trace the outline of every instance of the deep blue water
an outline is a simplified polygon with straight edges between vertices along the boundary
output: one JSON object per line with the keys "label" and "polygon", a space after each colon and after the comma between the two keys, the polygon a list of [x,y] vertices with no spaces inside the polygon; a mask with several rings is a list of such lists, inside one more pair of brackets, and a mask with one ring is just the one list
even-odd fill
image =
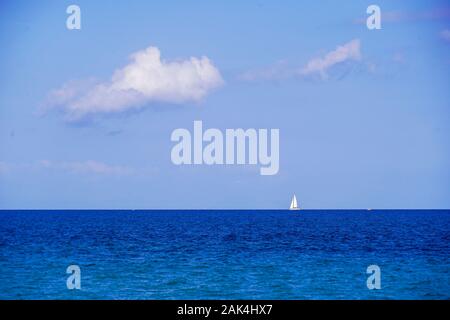
{"label": "deep blue water", "polygon": [[[7,299],[259,299],[450,299],[450,211],[325,211],[305,211],[297,212],[281,211],[0,211],[0,299]],[[66,286],[66,267],[73,264],[81,267],[81,290],[68,290]],[[374,263],[381,268],[381,290],[368,290],[366,268]]]}

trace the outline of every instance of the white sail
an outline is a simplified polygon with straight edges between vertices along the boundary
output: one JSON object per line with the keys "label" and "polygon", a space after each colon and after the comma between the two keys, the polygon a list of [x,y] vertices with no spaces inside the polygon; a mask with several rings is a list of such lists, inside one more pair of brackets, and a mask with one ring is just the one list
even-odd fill
{"label": "white sail", "polygon": [[288,209],[292,210],[296,210],[300,209],[298,207],[297,200],[295,194],[294,195],[291,201],[290,208]]}

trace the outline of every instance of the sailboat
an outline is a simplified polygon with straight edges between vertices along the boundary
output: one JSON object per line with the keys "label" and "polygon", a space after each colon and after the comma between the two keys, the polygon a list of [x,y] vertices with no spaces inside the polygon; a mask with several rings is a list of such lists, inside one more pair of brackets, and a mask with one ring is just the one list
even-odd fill
{"label": "sailboat", "polygon": [[292,199],[291,202],[289,210],[300,210],[299,206],[298,208],[297,200],[295,194],[294,194]]}

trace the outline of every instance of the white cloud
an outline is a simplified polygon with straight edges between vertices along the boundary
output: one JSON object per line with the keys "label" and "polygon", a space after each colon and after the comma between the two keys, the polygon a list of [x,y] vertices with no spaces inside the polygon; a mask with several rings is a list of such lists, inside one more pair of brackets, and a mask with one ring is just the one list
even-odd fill
{"label": "white cloud", "polygon": [[245,81],[256,81],[281,80],[299,77],[305,77],[317,74],[323,79],[327,79],[328,75],[327,71],[337,64],[352,60],[357,61],[361,60],[360,43],[359,39],[355,39],[336,48],[336,49],[326,54],[322,57],[313,58],[303,67],[289,65],[286,61],[280,61],[270,66],[264,68],[248,71],[243,73],[238,76],[239,79]]}
{"label": "white cloud", "polygon": [[355,39],[345,44],[340,46],[339,46],[334,50],[326,54],[324,57],[314,58],[307,63],[305,67],[300,70],[300,74],[305,75],[319,74],[323,78],[327,78],[327,70],[335,65],[349,60],[353,60],[357,61],[361,59],[360,47],[360,43],[359,39]]}
{"label": "white cloud", "polygon": [[206,56],[200,58],[192,57],[186,60],[169,62],[161,59],[160,50],[155,47],[149,47],[130,55],[131,62],[124,67],[115,71],[110,81],[94,84],[91,80],[84,82],[75,82],[67,83],[59,89],[52,91],[49,96],[49,106],[58,108],[64,112],[68,120],[79,120],[89,115],[119,113],[142,108],[145,104],[153,102],[181,103],[191,101],[199,101],[213,89],[223,85],[223,80],[219,71]]}
{"label": "white cloud", "polygon": [[440,35],[443,40],[447,42],[450,42],[450,31],[449,29],[445,29],[441,31]]}

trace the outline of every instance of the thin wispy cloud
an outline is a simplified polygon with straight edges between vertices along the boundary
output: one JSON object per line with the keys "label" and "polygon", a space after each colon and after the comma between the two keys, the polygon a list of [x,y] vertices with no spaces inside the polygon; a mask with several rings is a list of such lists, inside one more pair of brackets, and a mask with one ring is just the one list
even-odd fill
{"label": "thin wispy cloud", "polygon": [[311,58],[303,67],[291,66],[285,61],[281,61],[268,67],[244,72],[238,78],[245,81],[254,81],[277,80],[292,78],[302,78],[319,76],[323,81],[329,77],[329,72],[336,66],[348,62],[356,62],[362,59],[360,39],[354,39],[346,43],[338,46],[333,50],[323,55]]}
{"label": "thin wispy cloud", "polygon": [[5,162],[1,162],[0,160],[0,174],[5,174],[9,172],[10,170],[10,166]]}
{"label": "thin wispy cloud", "polygon": [[401,52],[395,52],[392,57],[392,60],[397,63],[402,64],[406,62],[406,59],[403,53]]}
{"label": "thin wispy cloud", "polygon": [[286,61],[278,61],[278,62],[270,66],[263,68],[246,71],[237,76],[239,80],[248,81],[280,80],[295,76],[296,70],[291,67]]}
{"label": "thin wispy cloud", "polygon": [[97,83],[90,79],[84,81],[70,82],[51,92],[45,105],[47,110],[53,108],[60,110],[64,113],[67,120],[76,121],[91,115],[110,114],[116,114],[139,109],[154,102],[172,103],[176,104],[199,101],[203,98],[212,90],[222,85],[224,82],[219,71],[206,56],[200,58],[192,57],[188,59],[179,61],[166,61],[161,58],[160,50],[156,47],[149,47],[131,55],[129,64],[122,68],[114,71],[110,81]]}
{"label": "thin wispy cloud", "polygon": [[127,176],[132,175],[137,172],[134,168],[127,166],[109,164],[99,161],[92,160],[80,161],[59,161],[41,160],[36,162],[22,163],[15,163],[0,161],[0,174],[27,173],[49,170],[67,173],[86,175],[107,176]]}
{"label": "thin wispy cloud", "polygon": [[29,171],[35,169],[35,166],[29,163],[16,163],[10,162],[0,161],[0,175],[13,174],[11,173]]}
{"label": "thin wispy cloud", "polygon": [[340,46],[339,46],[334,50],[328,53],[324,56],[311,59],[306,65],[305,67],[300,70],[300,74],[305,75],[319,74],[323,78],[328,78],[328,70],[337,64],[352,60],[357,61],[361,60],[360,43],[360,39],[355,39],[345,44]]}
{"label": "thin wispy cloud", "polygon": [[97,161],[91,160],[76,162],[54,162],[47,160],[43,160],[38,163],[43,168],[60,170],[72,173],[81,174],[108,175],[106,176],[119,176],[130,175],[134,173],[134,170],[128,166],[112,165]]}
{"label": "thin wispy cloud", "polygon": [[[382,23],[388,23],[411,22],[425,21],[438,20],[450,20],[450,7],[442,7],[440,8],[435,8],[427,10],[419,11],[381,11],[381,17]],[[356,19],[354,22],[358,24],[366,24],[367,16]]]}
{"label": "thin wispy cloud", "polygon": [[440,37],[445,41],[450,43],[450,31],[449,29],[445,29],[440,32]]}

